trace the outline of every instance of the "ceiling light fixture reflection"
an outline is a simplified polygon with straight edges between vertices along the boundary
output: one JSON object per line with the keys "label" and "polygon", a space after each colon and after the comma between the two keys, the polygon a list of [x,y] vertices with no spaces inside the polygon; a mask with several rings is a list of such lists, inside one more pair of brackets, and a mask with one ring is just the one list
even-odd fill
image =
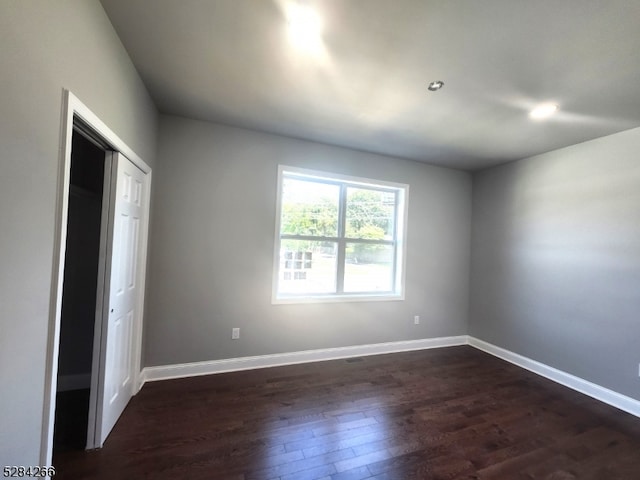
{"label": "ceiling light fixture reflection", "polygon": [[309,51],[316,51],[321,48],[322,44],[321,38],[322,24],[320,16],[310,6],[299,4],[291,4],[288,10],[288,30],[290,41],[298,48]]}
{"label": "ceiling light fixture reflection", "polygon": [[440,89],[444,86],[444,82],[442,81],[434,81],[430,83],[428,87],[428,90],[432,91],[436,91]]}
{"label": "ceiling light fixture reflection", "polygon": [[545,103],[537,106],[532,110],[530,111],[529,116],[533,119],[539,120],[548,118],[554,114],[558,109],[558,105],[551,103]]}

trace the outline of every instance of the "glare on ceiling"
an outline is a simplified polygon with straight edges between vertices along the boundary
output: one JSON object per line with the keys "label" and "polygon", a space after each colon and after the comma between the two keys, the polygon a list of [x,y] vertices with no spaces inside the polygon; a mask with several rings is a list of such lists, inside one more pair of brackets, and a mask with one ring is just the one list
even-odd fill
{"label": "glare on ceiling", "polygon": [[537,106],[532,110],[530,111],[529,116],[533,119],[544,119],[549,117],[553,115],[558,109],[558,105],[551,103],[544,103]]}
{"label": "glare on ceiling", "polygon": [[287,16],[289,37],[294,46],[303,50],[313,52],[321,47],[321,40],[322,22],[320,16],[310,6],[302,4],[291,4],[288,9]]}

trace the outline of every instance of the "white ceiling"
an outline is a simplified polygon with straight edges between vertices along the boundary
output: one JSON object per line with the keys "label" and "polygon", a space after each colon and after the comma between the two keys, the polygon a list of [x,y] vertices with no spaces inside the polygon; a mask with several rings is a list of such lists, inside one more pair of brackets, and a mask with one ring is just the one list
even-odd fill
{"label": "white ceiling", "polygon": [[[321,55],[308,55],[293,46],[286,33],[288,0],[101,0],[106,11],[161,112],[265,131],[452,167],[473,170],[556,149],[640,125],[640,0],[320,0],[304,2],[315,7],[323,22]],[[543,100],[558,103],[560,111],[547,122],[533,121],[527,115],[530,108]],[[436,79],[446,83],[440,92],[429,92],[426,85]]]}

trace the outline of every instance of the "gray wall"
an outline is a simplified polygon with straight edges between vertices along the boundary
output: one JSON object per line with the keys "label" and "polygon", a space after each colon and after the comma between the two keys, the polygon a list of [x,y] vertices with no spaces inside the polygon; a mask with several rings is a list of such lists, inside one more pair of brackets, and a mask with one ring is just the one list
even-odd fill
{"label": "gray wall", "polygon": [[640,129],[635,129],[477,173],[474,177],[470,319],[470,334],[477,337],[640,400],[640,381],[638,374],[640,335]]}
{"label": "gray wall", "polygon": [[45,372],[54,240],[55,206],[57,194],[63,87],[70,89],[149,164],[153,164],[156,142],[157,113],[128,57],[98,1],[1,0],[0,8],[0,161],[0,348],[0,465],[38,465],[43,417]]}
{"label": "gray wall", "polygon": [[[159,136],[158,159],[154,175],[155,186],[147,320],[145,326],[147,366],[412,339],[466,334],[467,328],[471,198],[471,177],[467,173],[351,150],[169,116],[162,116]],[[410,184],[406,301],[287,305],[271,305],[277,167],[278,163]],[[241,339],[231,341],[231,327],[241,327]],[[414,314],[422,315],[422,325],[413,325]]]}

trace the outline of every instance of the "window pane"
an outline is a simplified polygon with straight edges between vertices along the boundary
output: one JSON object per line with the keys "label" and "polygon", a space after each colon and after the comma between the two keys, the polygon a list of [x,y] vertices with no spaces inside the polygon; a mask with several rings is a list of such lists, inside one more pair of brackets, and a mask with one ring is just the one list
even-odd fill
{"label": "window pane", "polygon": [[281,234],[305,235],[331,237],[337,237],[338,225],[339,186],[335,185],[289,178],[284,178],[282,190]]}
{"label": "window pane", "polygon": [[379,191],[361,188],[348,187],[347,192],[346,225],[346,237],[351,238],[382,240],[393,240],[396,195],[392,192]]}
{"label": "window pane", "polygon": [[282,240],[281,244],[278,289],[279,293],[296,294],[336,293],[336,272],[337,242],[323,242],[296,240]]}
{"label": "window pane", "polygon": [[357,243],[346,243],[346,258],[344,284],[344,291],[349,293],[364,292],[392,291],[393,287],[393,269],[394,247],[390,245],[369,244]]}

